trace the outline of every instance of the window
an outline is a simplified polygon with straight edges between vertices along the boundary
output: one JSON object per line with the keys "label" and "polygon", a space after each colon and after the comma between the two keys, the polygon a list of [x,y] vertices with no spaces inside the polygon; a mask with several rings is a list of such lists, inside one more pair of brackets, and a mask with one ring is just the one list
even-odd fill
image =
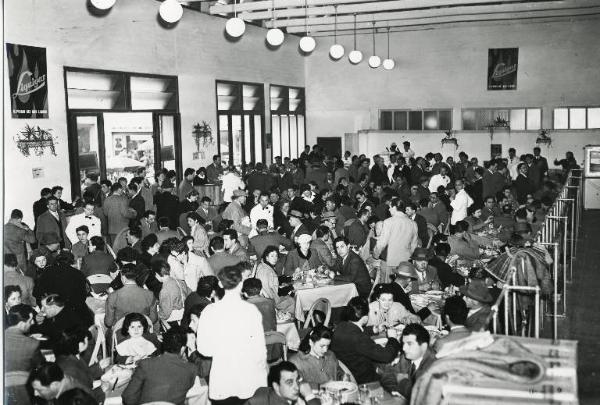
{"label": "window", "polygon": [[436,130],[452,130],[452,109],[441,109],[439,110],[380,110],[380,123],[379,128],[382,130],[413,131]]}
{"label": "window", "polygon": [[554,129],[593,129],[600,128],[600,107],[562,107],[554,109]]}
{"label": "window", "polygon": [[303,150],[306,142],[304,115],[305,111],[305,93],[304,88],[300,88],[275,85],[270,85],[270,99],[273,159],[278,156],[285,158],[295,159],[299,157]]}
{"label": "window", "polygon": [[462,130],[486,130],[499,118],[507,122],[511,130],[539,130],[541,127],[541,108],[501,108],[485,109],[470,108],[462,110]]}
{"label": "window", "polygon": [[263,157],[262,139],[263,135],[264,105],[264,84],[223,81],[216,81],[218,127],[218,143],[220,157],[227,164],[231,163],[238,167],[245,163],[262,161]]}

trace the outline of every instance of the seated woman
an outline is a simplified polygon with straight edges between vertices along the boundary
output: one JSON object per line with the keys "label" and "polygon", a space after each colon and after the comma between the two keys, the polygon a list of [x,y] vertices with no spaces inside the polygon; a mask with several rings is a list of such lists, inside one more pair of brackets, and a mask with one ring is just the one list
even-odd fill
{"label": "seated woman", "polygon": [[214,275],[214,273],[207,260],[206,257],[196,254],[193,248],[194,242],[194,238],[191,236],[187,236],[182,239],[182,242],[187,246],[187,257],[183,264],[184,264],[184,279],[189,288],[195,288],[200,278],[205,276]]}
{"label": "seated woman", "polygon": [[384,331],[388,328],[401,324],[420,323],[421,321],[420,317],[412,313],[400,303],[393,300],[394,294],[394,290],[390,284],[378,284],[374,289],[372,296],[374,301],[369,304],[369,316],[367,325],[373,327],[373,333],[377,334]]}
{"label": "seated woman", "polygon": [[168,263],[164,261],[158,261],[152,264],[152,269],[158,281],[162,282],[162,287],[159,296],[159,308],[158,315],[163,324],[169,324],[172,326],[182,320],[185,300],[190,293],[190,290],[184,281],[178,279],[171,276],[170,272],[170,267]]}
{"label": "seated woman", "polygon": [[275,267],[279,259],[279,252],[277,247],[273,246],[269,246],[264,250],[261,262],[258,265],[256,270],[255,277],[261,280],[262,286],[261,295],[269,299],[273,299],[277,310],[284,312],[294,313],[295,307],[295,299],[287,294],[290,292],[290,288],[280,289],[279,286],[279,282]]}
{"label": "seated woman", "polygon": [[128,364],[133,363],[157,353],[157,348],[160,347],[160,343],[155,335],[149,332],[149,324],[147,319],[143,314],[137,313],[131,313],[125,316],[122,327],[120,331],[120,337],[117,333],[117,344],[115,349],[117,353],[116,362],[122,364]]}
{"label": "seated woman", "polygon": [[19,285],[8,285],[4,287],[4,306],[5,310],[4,323],[4,327],[7,328],[7,316],[6,316],[9,312],[10,308],[16,305],[21,304],[22,291]]}
{"label": "seated woman", "polygon": [[299,375],[305,381],[312,385],[317,386],[332,381],[339,381],[343,379],[344,373],[338,363],[336,356],[332,351],[328,350],[333,334],[331,330],[324,326],[317,326],[307,335],[300,345],[299,352],[289,360],[297,366]]}
{"label": "seated woman", "polygon": [[376,363],[391,363],[396,357],[402,346],[395,337],[389,337],[385,347],[375,343],[368,334],[363,331],[368,321],[369,308],[368,303],[365,299],[358,297],[353,297],[342,311],[342,321],[337,326],[334,332],[331,343],[331,350],[335,353],[336,357],[346,365],[352,373],[358,384],[362,384],[381,380],[376,371]]}
{"label": "seated woman", "polygon": [[298,235],[297,241],[298,247],[288,253],[284,266],[284,275],[289,276],[293,276],[298,270],[306,270],[317,267],[321,264],[317,255],[312,253],[310,248],[312,239],[311,235],[305,234]]}
{"label": "seated woman", "polygon": [[197,255],[206,257],[208,254],[209,242],[209,238],[204,226],[205,220],[196,212],[191,212],[187,214],[187,222],[190,229],[190,234],[192,238],[192,249],[189,250],[197,254]]}

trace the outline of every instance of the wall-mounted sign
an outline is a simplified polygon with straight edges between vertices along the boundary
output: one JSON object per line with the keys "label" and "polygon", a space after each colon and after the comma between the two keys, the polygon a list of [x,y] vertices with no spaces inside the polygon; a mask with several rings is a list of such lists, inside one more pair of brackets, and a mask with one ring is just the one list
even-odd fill
{"label": "wall-mounted sign", "polygon": [[496,49],[489,49],[488,54],[488,73],[487,90],[517,90],[518,48],[498,48]]}
{"label": "wall-mounted sign", "polygon": [[9,76],[12,118],[48,118],[48,94],[46,48],[42,48],[8,43],[6,45]]}

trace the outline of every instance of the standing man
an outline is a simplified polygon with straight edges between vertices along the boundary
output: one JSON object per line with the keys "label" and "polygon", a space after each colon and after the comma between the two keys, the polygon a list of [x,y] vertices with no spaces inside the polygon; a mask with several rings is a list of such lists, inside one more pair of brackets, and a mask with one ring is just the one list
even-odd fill
{"label": "standing man", "polygon": [[71,216],[68,224],[65,230],[67,236],[72,244],[76,244],[79,240],[77,233],[77,229],[81,226],[86,226],[89,231],[88,237],[90,238],[94,236],[102,236],[101,224],[101,220],[94,215],[94,202],[91,200],[87,200],[85,204],[83,213]]}
{"label": "standing man", "polygon": [[26,259],[26,250],[25,243],[34,244],[36,240],[34,232],[30,229],[28,225],[22,222],[23,216],[23,212],[18,209],[14,209],[11,213],[9,221],[4,227],[4,249],[5,253],[11,253],[15,255],[17,259],[19,267],[25,271]]}
{"label": "standing man", "polygon": [[516,156],[516,152],[515,148],[509,148],[508,152],[509,154],[507,161],[507,167],[509,171],[510,176],[513,181],[517,179],[518,173],[518,166],[520,162],[519,158]]}
{"label": "standing man", "polygon": [[232,228],[236,230],[239,233],[247,236],[251,232],[251,227],[249,221],[241,221],[245,218],[247,218],[246,212],[244,211],[243,206],[246,202],[247,195],[245,190],[238,190],[233,190],[232,200],[231,202],[222,213],[222,218],[233,221]]}
{"label": "standing man", "polygon": [[409,141],[404,141],[403,144],[403,148],[402,155],[407,162],[410,158],[414,158],[415,154],[415,153],[410,147],[411,145]]}
{"label": "standing man", "polygon": [[443,186],[445,188],[451,180],[448,174],[448,167],[442,163],[439,167],[439,173],[432,176],[429,181],[429,191],[432,193],[437,191],[439,186]]}
{"label": "standing man", "polygon": [[263,192],[259,197],[258,204],[254,206],[250,212],[250,221],[253,227],[253,229],[256,233],[256,225],[259,219],[263,219],[266,220],[270,229],[274,228],[273,210],[273,206],[269,204],[269,196]]}
{"label": "standing man", "polygon": [[401,262],[409,260],[414,250],[418,245],[418,228],[416,223],[408,218],[405,213],[406,205],[401,199],[397,198],[392,201],[390,209],[391,218],[386,219],[383,223],[383,227],[374,250],[374,257],[379,258],[383,250],[387,247],[387,266],[394,268],[398,266]]}
{"label": "standing man", "polygon": [[456,180],[455,182],[456,194],[452,200],[451,205],[453,209],[450,223],[453,227],[459,221],[464,220],[467,216],[467,210],[474,202],[472,198],[468,195],[464,188],[464,184],[463,180]]}
{"label": "standing man", "polygon": [[34,222],[36,223],[39,216],[44,213],[47,209],[47,198],[52,195],[52,190],[46,187],[41,190],[40,195],[41,193],[41,198],[34,202],[33,206]]}
{"label": "standing man", "polygon": [[122,185],[117,182],[111,186],[111,194],[106,199],[103,206],[103,210],[108,220],[108,234],[111,242],[114,242],[117,234],[129,225],[129,219],[136,217],[136,212],[133,210],[128,208],[128,200],[124,193]]}
{"label": "standing man", "polygon": [[223,169],[220,155],[213,155],[213,163],[209,165],[206,169],[206,173],[209,184],[215,184],[219,183],[220,178],[223,174]]}
{"label": "standing man", "polygon": [[[258,388],[266,386],[267,382],[267,372],[266,347],[262,322],[262,315],[255,305],[244,301],[241,296],[242,286],[242,276],[240,266],[231,266],[223,269],[218,275],[220,282],[225,290],[225,295],[221,300],[208,306],[203,310],[198,323],[196,344],[198,352],[213,359],[210,372],[209,387],[209,397],[213,404],[242,404],[247,400],[252,397]],[[228,323],[222,320],[228,318]]]}
{"label": "standing man", "polygon": [[531,180],[536,191],[540,189],[542,185],[544,177],[547,175],[548,169],[548,164],[546,159],[540,155],[541,149],[536,146],[533,150],[533,158],[532,169],[530,175]]}
{"label": "standing man", "polygon": [[422,247],[427,247],[429,241],[429,237],[426,219],[421,215],[417,213],[417,204],[410,202],[406,204],[406,208],[405,212],[408,218],[414,221],[417,225],[418,233],[418,237],[420,241]]}
{"label": "standing man", "polygon": [[525,163],[520,163],[518,166],[519,176],[518,174],[517,178],[514,183],[516,194],[516,198],[519,204],[522,205],[526,203],[527,194],[532,194],[535,192],[533,183],[528,176],[528,165]]}
{"label": "standing man", "polygon": [[53,240],[57,240],[60,245],[60,248],[70,247],[70,243],[65,234],[66,222],[65,214],[58,209],[58,200],[54,195],[47,198],[47,208],[48,210],[39,216],[36,226],[36,238],[41,244],[43,239],[48,239],[48,237]]}
{"label": "standing man", "polygon": [[495,159],[491,160],[484,165],[488,166],[483,175],[483,185],[482,195],[477,197],[477,202],[478,204],[482,203],[483,197],[491,195],[494,196],[501,191],[505,184],[504,176],[498,171],[498,163]]}
{"label": "standing man", "polygon": [[178,196],[180,201],[184,201],[190,192],[194,190],[193,184],[193,180],[196,174],[194,169],[190,168],[187,168],[184,173],[184,177],[178,188]]}

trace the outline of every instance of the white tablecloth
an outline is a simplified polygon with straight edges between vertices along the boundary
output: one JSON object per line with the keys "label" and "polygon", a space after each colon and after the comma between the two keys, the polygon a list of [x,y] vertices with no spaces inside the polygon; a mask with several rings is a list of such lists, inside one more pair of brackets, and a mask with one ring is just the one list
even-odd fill
{"label": "white tablecloth", "polygon": [[[200,380],[197,376],[194,384],[187,393],[185,401],[186,405],[206,405],[210,404],[208,397],[208,385]],[[122,405],[122,400],[121,395],[127,386],[125,385],[115,390],[107,392],[105,402],[104,400],[104,405]]]}
{"label": "white tablecloth", "polygon": [[277,323],[277,331],[283,333],[286,337],[286,342],[288,349],[295,350],[293,351],[298,351],[300,343],[301,342],[298,330],[294,322],[287,322],[283,323]]}
{"label": "white tablecloth", "polygon": [[300,289],[296,289],[296,306],[295,315],[297,320],[304,321],[304,311],[308,311],[312,305],[317,299],[322,298],[328,299],[333,307],[341,307],[346,305],[350,299],[358,295],[356,287],[353,283],[347,283],[343,284],[339,284],[320,286],[314,288]]}

